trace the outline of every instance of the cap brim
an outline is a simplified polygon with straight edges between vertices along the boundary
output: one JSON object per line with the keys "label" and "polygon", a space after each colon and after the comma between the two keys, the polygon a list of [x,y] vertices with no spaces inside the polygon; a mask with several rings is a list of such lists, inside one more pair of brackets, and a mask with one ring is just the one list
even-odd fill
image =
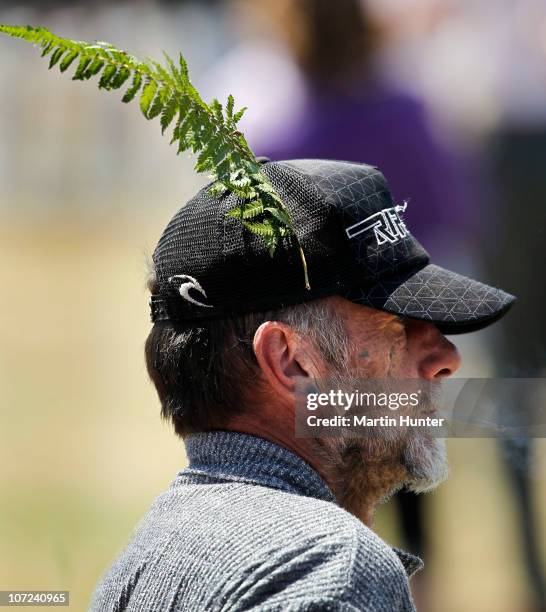
{"label": "cap brim", "polygon": [[503,291],[430,263],[419,271],[382,280],[370,287],[351,290],[344,296],[351,301],[404,316],[433,322],[444,334],[457,334],[471,332],[484,328],[504,315],[516,300],[514,296]]}

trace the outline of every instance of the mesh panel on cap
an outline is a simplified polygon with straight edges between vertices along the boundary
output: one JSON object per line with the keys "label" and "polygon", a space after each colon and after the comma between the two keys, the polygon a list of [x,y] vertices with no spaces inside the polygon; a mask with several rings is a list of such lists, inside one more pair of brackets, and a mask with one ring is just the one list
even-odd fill
{"label": "mesh panel on cap", "polygon": [[[207,186],[178,211],[166,228],[154,253],[160,293],[170,299],[172,315],[175,309],[179,318],[208,318],[272,308],[277,308],[331,294],[350,285],[346,278],[351,267],[351,260],[335,210],[326,203],[321,193],[300,172],[272,161],[263,165],[263,171],[270,179],[292,216],[299,240],[305,253],[312,290],[305,289],[303,267],[294,237],[284,237],[271,258],[262,238],[247,230],[238,219],[226,216],[226,212],[241,202],[231,193],[219,198],[210,195]],[[190,290],[190,296],[213,307],[207,308],[180,297],[177,284],[167,280],[174,275],[186,275],[195,280],[203,291],[196,294],[194,288]]]}
{"label": "mesh panel on cap", "polygon": [[207,276],[214,272],[214,265],[221,256],[220,236],[218,229],[218,205],[212,205],[207,186],[178,211],[168,224],[159,241],[153,256],[160,288],[160,293],[167,295],[176,295],[176,289],[167,279],[175,274],[187,274],[197,278]]}
{"label": "mesh panel on cap", "polygon": [[[395,206],[384,175],[376,168],[370,165],[326,160],[295,160],[287,163],[303,171],[338,211],[344,228],[349,227]],[[379,244],[371,231],[350,239],[350,244],[356,260],[361,266],[365,278],[381,279],[405,270],[423,267],[429,262],[429,255],[409,231],[405,237],[392,243],[386,242]],[[402,218],[402,211],[396,213]]]}

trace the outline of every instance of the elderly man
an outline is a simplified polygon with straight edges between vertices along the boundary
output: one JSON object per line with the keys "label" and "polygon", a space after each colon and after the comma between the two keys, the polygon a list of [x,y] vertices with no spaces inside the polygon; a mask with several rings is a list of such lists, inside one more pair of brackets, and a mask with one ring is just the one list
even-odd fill
{"label": "elderly man", "polygon": [[247,232],[239,221],[224,214],[236,205],[233,195],[215,198],[204,189],[176,214],[165,230],[154,253],[154,268],[150,284],[153,327],[146,343],[147,368],[161,401],[162,413],[185,443],[189,464],[154,503],[127,546],[96,588],[91,609],[98,611],[247,610],[359,610],[388,612],[414,610],[407,579],[422,566],[420,559],[386,544],[370,528],[376,504],[404,484],[416,491],[427,491],[445,478],[447,469],[442,442],[413,430],[373,438],[351,434],[334,437],[295,436],[297,390],[333,380],[342,388],[351,378],[371,380],[421,379],[429,382],[455,373],[460,361],[456,348],[443,334],[479,330],[504,314],[515,299],[509,294],[431,264],[425,250],[410,233],[401,216],[406,206],[393,203],[384,176],[372,166],[322,160],[264,161],[262,168],[290,211],[307,260],[311,289],[305,287],[297,248],[289,241],[271,257],[260,238]]}

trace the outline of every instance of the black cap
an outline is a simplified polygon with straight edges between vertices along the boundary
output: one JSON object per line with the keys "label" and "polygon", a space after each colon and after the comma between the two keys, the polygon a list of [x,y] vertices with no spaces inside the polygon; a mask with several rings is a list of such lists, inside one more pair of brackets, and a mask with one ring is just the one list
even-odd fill
{"label": "black cap", "polygon": [[153,254],[159,290],[150,300],[152,321],[171,321],[197,325],[204,320],[278,308],[334,294],[338,294],[354,302],[405,316],[434,322],[445,333],[460,333],[481,329],[503,315],[516,299],[510,294],[430,263],[428,254],[408,230],[403,217],[407,204],[393,202],[386,180],[378,169],[370,165],[326,160],[297,160],[273,162],[262,160],[262,170],[277,190],[291,214],[298,238],[306,257],[311,290],[305,288],[303,269],[297,246],[293,238],[284,238],[271,258],[261,238],[244,228],[240,221],[225,214],[241,202],[232,194],[211,197],[206,187],[177,212],[166,228]]}

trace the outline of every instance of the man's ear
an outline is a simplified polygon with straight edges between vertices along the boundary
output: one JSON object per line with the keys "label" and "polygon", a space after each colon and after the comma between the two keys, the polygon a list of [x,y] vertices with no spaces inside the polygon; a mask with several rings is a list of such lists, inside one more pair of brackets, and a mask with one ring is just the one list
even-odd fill
{"label": "man's ear", "polygon": [[308,380],[317,378],[320,365],[320,358],[309,342],[305,341],[300,334],[284,323],[273,321],[269,321],[261,324],[254,336],[253,345],[254,352],[263,376],[274,394],[292,404],[297,386]]}

